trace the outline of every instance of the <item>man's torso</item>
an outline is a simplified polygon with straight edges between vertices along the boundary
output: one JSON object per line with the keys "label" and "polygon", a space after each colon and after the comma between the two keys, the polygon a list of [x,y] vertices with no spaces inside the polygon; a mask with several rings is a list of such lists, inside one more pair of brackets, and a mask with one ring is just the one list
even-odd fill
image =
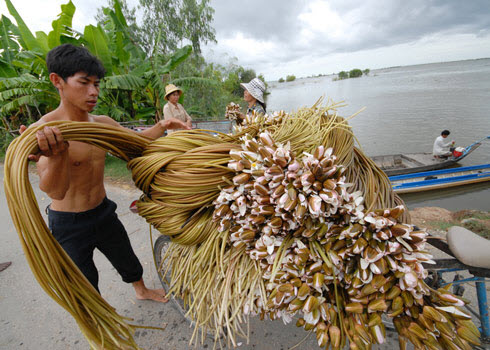
{"label": "man's torso", "polygon": [[[98,147],[90,145],[84,142],[70,141],[68,151],[70,167],[70,182],[68,190],[62,200],[52,200],[51,207],[53,210],[67,212],[81,212],[89,210],[100,204],[106,195],[104,184],[104,172],[106,152]],[[98,116],[90,116],[89,122],[105,124],[103,119]],[[54,115],[48,115],[40,122],[48,122],[54,120],[63,120]],[[43,160],[41,156],[40,165]]]}

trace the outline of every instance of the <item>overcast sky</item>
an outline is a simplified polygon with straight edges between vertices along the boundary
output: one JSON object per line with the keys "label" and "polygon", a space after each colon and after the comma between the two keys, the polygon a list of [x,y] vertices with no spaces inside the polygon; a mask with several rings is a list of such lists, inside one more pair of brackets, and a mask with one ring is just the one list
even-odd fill
{"label": "overcast sky", "polygon": [[[252,0],[244,1],[222,0],[211,0],[211,6],[215,9],[214,26],[218,43],[205,46],[202,51],[207,60],[225,64],[233,62],[263,74],[267,80],[274,80],[292,73],[297,77],[338,72],[355,68],[372,69],[395,66],[490,57],[490,0],[331,0],[327,1],[319,0]],[[32,31],[42,30],[48,32],[52,21],[60,11],[60,4],[68,2],[59,0],[13,0],[14,5]],[[105,4],[105,0],[72,0],[77,8],[74,18],[74,29],[82,30],[85,25],[93,23],[97,7]],[[7,13],[4,1],[0,0],[0,10],[3,15]],[[128,0],[128,4],[136,4],[138,0]]]}

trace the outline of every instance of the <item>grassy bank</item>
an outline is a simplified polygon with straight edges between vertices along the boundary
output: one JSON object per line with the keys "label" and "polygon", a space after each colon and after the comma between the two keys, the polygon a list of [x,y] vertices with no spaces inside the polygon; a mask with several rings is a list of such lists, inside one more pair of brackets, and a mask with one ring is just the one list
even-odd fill
{"label": "grassy bank", "polygon": [[[411,212],[412,220],[418,226],[426,228],[430,231],[432,230],[437,231],[447,231],[452,226],[461,226],[487,239],[490,239],[490,212],[486,211],[472,210],[463,210],[459,211],[453,212],[446,211],[448,215],[445,215],[442,219],[441,215],[433,215],[428,217],[420,218],[418,212]],[[429,207],[427,208],[417,208],[423,210],[427,213],[436,210],[445,210],[440,208]]]}
{"label": "grassy bank", "polygon": [[131,172],[127,168],[127,163],[124,161],[112,156],[108,155],[105,162],[105,169],[104,173],[106,178],[117,181],[130,182],[132,181],[131,176]]}

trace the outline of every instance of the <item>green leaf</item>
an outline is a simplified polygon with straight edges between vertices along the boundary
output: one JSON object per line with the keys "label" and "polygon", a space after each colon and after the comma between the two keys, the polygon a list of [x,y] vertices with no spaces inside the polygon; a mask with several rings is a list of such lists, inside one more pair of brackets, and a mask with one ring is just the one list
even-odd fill
{"label": "green leaf", "polygon": [[17,58],[12,61],[12,65],[27,70],[27,71],[41,75],[46,72],[46,66],[45,55],[41,53],[34,51],[22,51],[18,53]]}
{"label": "green leaf", "polygon": [[105,88],[110,89],[133,90],[138,90],[146,86],[145,80],[140,77],[133,74],[127,74],[125,75],[117,75],[109,76],[104,79]]}
{"label": "green leaf", "polygon": [[108,40],[100,26],[96,27],[92,25],[85,26],[84,34],[84,38],[91,52],[100,59],[103,64],[108,76],[112,74],[112,60],[110,52],[108,46]]}
{"label": "green leaf", "polygon": [[48,44],[48,35],[45,33],[41,31],[37,31],[39,32],[36,32],[36,37],[39,44],[43,49],[43,51],[49,51],[50,48]]}
{"label": "green leaf", "polygon": [[6,101],[15,97],[35,94],[38,90],[30,88],[16,88],[14,89],[6,90],[0,92],[0,101]]}
{"label": "green leaf", "polygon": [[63,44],[67,43],[77,46],[83,45],[82,44],[80,40],[80,39],[75,38],[63,35],[61,35],[60,38],[60,43]]}
{"label": "green leaf", "polygon": [[183,87],[183,86],[190,87],[199,87],[214,88],[218,88],[221,86],[221,82],[212,79],[199,77],[182,77],[184,78],[179,78],[171,80],[170,82],[178,86]]}
{"label": "green leaf", "polygon": [[126,44],[125,46],[123,35],[120,31],[116,31],[116,54],[119,59],[122,63],[127,64],[129,61],[130,57],[130,53],[125,49]]}
{"label": "green leaf", "polygon": [[67,32],[66,27],[71,28],[72,26],[72,20],[76,9],[71,0],[65,5],[61,5],[62,12],[59,14],[58,19],[52,22],[52,26],[53,30],[49,33],[48,38],[49,47],[53,48],[61,44],[60,38],[62,34]]}
{"label": "green leaf", "polygon": [[0,114],[5,115],[5,114],[9,114],[19,109],[20,106],[26,105],[37,106],[38,104],[35,96],[29,95],[25,96],[23,96],[9,102],[3,105],[0,109]]}
{"label": "green leaf", "polygon": [[11,112],[17,112],[20,107],[26,104],[37,108],[42,105],[45,109],[50,110],[54,109],[59,103],[59,95],[52,84],[47,79],[47,77],[40,77],[29,74],[24,74],[20,76],[0,79],[0,107],[1,105],[0,113],[7,114]]}
{"label": "green leaf", "polygon": [[164,66],[159,69],[159,73],[162,74],[166,74],[173,70],[181,63],[191,54],[192,50],[192,46],[191,45],[187,45],[179,49],[173,54],[172,55],[169,60]]}
{"label": "green leaf", "polygon": [[12,67],[12,65],[5,61],[1,59],[0,60],[0,77],[13,77],[17,75],[17,72]]}
{"label": "green leaf", "polygon": [[155,115],[156,111],[155,107],[144,107],[146,108],[141,108],[137,110],[135,117],[135,119],[144,119],[153,118]]}
{"label": "green leaf", "polygon": [[115,0],[114,3],[114,12],[117,18],[119,24],[123,27],[128,27],[125,17],[122,11],[120,2],[117,0]]}
{"label": "green leaf", "polygon": [[15,8],[10,0],[5,0],[10,14],[15,18],[21,37],[23,41],[27,47],[26,48],[30,50],[36,50],[41,51],[45,54],[48,52],[45,52],[27,26]]}
{"label": "green leaf", "polygon": [[12,63],[11,62],[14,57],[13,51],[18,51],[19,47],[17,43],[12,38],[12,33],[13,35],[12,28],[14,26],[9,19],[9,18],[2,15],[0,22],[0,36],[1,44],[3,51],[2,56],[7,63]]}

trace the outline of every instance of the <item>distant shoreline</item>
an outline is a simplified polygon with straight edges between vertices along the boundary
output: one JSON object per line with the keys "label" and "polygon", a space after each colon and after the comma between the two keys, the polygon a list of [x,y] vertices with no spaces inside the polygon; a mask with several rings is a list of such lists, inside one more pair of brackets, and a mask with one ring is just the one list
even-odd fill
{"label": "distant shoreline", "polygon": [[[380,68],[369,68],[371,72],[402,68],[411,67],[423,66],[439,64],[447,64],[460,62],[473,61],[486,60],[490,59],[490,57],[483,57],[481,58],[467,59],[447,61],[433,62],[422,63],[409,65],[404,65],[392,66]],[[323,74],[319,73],[317,75],[301,77],[296,78],[295,81],[305,79],[309,79],[320,78],[337,75],[338,73]],[[285,84],[288,82],[281,83],[277,80],[273,80],[267,81],[267,84],[277,83],[280,84]]]}

